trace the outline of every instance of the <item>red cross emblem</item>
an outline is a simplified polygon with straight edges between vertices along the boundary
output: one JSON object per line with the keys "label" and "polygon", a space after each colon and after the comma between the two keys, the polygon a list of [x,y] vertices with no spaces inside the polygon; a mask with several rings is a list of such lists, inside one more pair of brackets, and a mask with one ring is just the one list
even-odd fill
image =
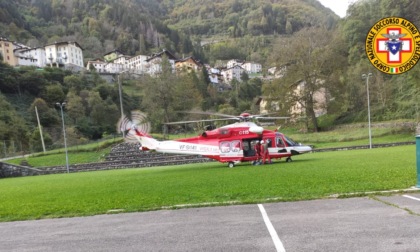
{"label": "red cross emblem", "polygon": [[[401,35],[401,28],[388,28],[387,31],[388,37],[399,37],[395,39],[385,38],[378,38],[376,41],[376,53],[387,53],[387,63],[402,63],[402,59],[401,54],[404,53],[412,53],[413,51],[412,38],[403,38],[397,35]],[[392,44],[393,48],[389,48]],[[397,47],[400,46],[400,48]]]}

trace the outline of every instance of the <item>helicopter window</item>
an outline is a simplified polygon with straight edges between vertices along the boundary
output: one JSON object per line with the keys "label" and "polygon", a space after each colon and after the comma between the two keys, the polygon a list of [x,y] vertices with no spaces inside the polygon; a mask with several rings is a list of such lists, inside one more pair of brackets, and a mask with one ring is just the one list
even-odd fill
{"label": "helicopter window", "polygon": [[229,133],[229,130],[227,129],[220,129],[220,133],[221,135],[225,135]]}
{"label": "helicopter window", "polygon": [[220,149],[222,153],[225,153],[230,152],[230,143],[228,142],[221,142],[220,145]]}
{"label": "helicopter window", "polygon": [[298,144],[291,139],[285,136],[284,135],[285,140],[289,147],[290,146],[295,146],[300,145]]}
{"label": "helicopter window", "polygon": [[276,140],[276,147],[284,147],[284,145],[283,140],[279,137],[277,137]]}
{"label": "helicopter window", "polygon": [[241,149],[241,142],[239,141],[232,141],[231,145],[232,147],[232,151],[235,152],[239,152]]}

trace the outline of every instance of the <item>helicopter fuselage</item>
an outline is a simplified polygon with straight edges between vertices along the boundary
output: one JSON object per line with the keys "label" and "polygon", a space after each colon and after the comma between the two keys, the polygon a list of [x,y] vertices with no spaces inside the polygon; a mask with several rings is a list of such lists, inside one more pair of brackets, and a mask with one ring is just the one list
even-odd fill
{"label": "helicopter fuselage", "polygon": [[254,146],[263,139],[267,144],[268,152],[271,159],[276,159],[287,158],[289,161],[291,156],[306,153],[312,151],[311,146],[303,146],[294,142],[283,134],[279,132],[264,129],[252,122],[238,122],[217,129],[206,131],[196,137],[186,138],[167,141],[147,141],[150,136],[145,136],[140,132],[135,132],[142,145],[144,150],[154,150],[158,152],[180,154],[186,154],[201,155],[224,163],[228,162],[230,166],[240,162],[255,161],[259,158],[256,153]]}

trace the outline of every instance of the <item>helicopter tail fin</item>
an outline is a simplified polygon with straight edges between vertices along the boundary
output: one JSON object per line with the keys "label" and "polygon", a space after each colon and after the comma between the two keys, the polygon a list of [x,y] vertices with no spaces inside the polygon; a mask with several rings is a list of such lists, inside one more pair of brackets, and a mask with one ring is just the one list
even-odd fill
{"label": "helicopter tail fin", "polygon": [[134,128],[133,130],[132,128],[133,134],[133,136],[139,141],[141,145],[143,150],[156,150],[159,144],[159,141],[155,139],[146,133]]}

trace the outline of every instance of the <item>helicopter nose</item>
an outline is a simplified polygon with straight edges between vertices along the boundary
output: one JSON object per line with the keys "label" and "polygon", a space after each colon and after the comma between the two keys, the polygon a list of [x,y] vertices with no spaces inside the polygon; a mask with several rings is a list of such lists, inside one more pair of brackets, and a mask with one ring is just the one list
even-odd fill
{"label": "helicopter nose", "polygon": [[312,151],[312,147],[308,146],[299,145],[301,146],[296,146],[295,145],[294,150],[300,154],[302,154],[307,153]]}

